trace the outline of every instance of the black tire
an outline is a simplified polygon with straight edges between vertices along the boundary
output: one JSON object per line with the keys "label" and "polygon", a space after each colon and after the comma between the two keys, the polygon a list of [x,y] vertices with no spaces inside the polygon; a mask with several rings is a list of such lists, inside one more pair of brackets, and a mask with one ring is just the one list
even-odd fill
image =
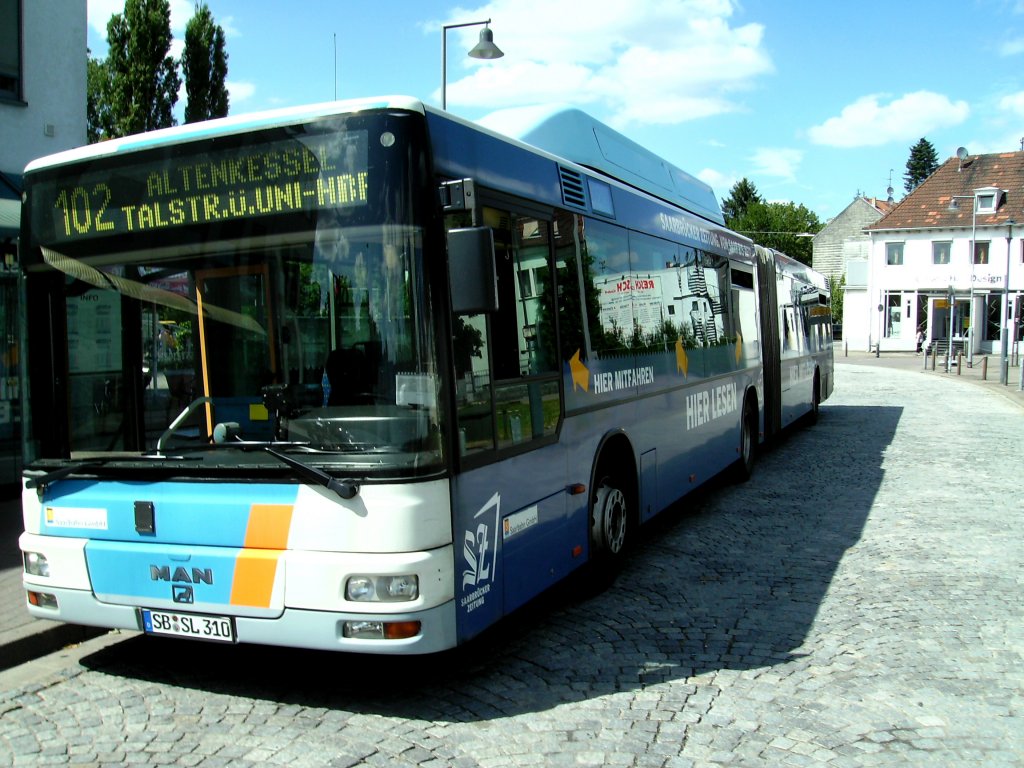
{"label": "black tire", "polygon": [[621,484],[614,477],[604,477],[599,482],[592,498],[591,513],[591,538],[595,559],[606,563],[618,561],[625,551],[630,542],[632,517],[628,494],[621,489]]}
{"label": "black tire", "polygon": [[820,395],[820,375],[816,369],[814,376],[812,388],[812,404],[811,409],[807,415],[807,425],[816,425],[819,419],[820,405],[821,400]]}
{"label": "black tire", "polygon": [[743,413],[740,425],[739,446],[738,444],[739,457],[735,465],[735,476],[737,481],[742,482],[749,480],[752,475],[756,460],[757,442],[757,410],[748,397],[744,402]]}

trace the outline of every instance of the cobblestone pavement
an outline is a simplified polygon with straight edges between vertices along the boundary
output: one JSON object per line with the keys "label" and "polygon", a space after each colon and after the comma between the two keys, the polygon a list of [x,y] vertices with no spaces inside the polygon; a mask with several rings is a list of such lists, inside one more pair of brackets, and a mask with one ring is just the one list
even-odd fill
{"label": "cobblestone pavement", "polygon": [[369,659],[251,647],[232,648],[129,636],[84,643],[79,658],[41,670],[29,664],[0,673],[0,765],[99,764],[351,766],[755,766],[1024,765],[1024,628],[1020,457],[1024,412],[1017,404],[955,379],[860,365],[839,365],[836,391],[815,428],[798,430],[762,458],[750,483],[713,488],[656,521],[615,583],[602,592],[572,583],[466,649],[428,659]]}

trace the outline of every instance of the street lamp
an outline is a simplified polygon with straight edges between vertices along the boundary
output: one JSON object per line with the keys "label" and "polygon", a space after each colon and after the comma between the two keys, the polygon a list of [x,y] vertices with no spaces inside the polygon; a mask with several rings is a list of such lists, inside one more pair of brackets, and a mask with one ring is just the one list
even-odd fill
{"label": "street lamp", "polygon": [[442,109],[446,109],[446,87],[447,53],[446,36],[449,29],[473,26],[484,26],[480,33],[478,44],[467,53],[470,57],[484,60],[501,58],[504,54],[493,42],[493,32],[489,29],[490,19],[486,20],[447,25],[443,25],[442,30]]}
{"label": "street lamp", "polygon": [[[969,256],[971,267],[971,276],[969,290],[969,302],[970,324],[968,328],[968,367],[973,367],[973,349],[975,340],[974,335],[976,323],[975,318],[976,314],[974,304],[974,286],[975,278],[974,271],[976,232],[977,195],[952,195],[948,208],[950,212],[959,212],[960,208],[957,199],[972,199],[972,231],[971,246],[969,250]],[[952,345],[952,335],[949,340],[950,346]]]}
{"label": "street lamp", "polygon": [[1010,328],[1009,280],[1010,276],[1011,250],[1012,232],[1015,221],[1012,219],[1007,222],[1008,231],[1007,236],[1007,252],[1006,271],[1003,289],[1002,315],[1000,335],[1001,339],[1000,346],[1001,357],[1000,364],[1000,385],[1008,385],[1008,339]]}

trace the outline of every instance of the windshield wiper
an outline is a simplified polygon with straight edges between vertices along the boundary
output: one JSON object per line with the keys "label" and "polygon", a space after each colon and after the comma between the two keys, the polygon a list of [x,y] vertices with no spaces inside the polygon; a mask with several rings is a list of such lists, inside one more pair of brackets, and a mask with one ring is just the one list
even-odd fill
{"label": "windshield wiper", "polygon": [[181,461],[186,460],[186,456],[159,454],[140,454],[135,456],[122,456],[90,459],[71,463],[48,472],[39,477],[30,477],[26,480],[25,487],[30,489],[38,487],[40,494],[48,484],[62,479],[74,473],[88,471],[104,466],[112,462],[134,462],[138,461],[151,462]]}
{"label": "windshield wiper", "polygon": [[350,500],[358,494],[359,486],[353,479],[339,480],[319,469],[279,452],[269,445],[262,445],[263,450],[295,470],[299,475],[332,491],[344,500]]}
{"label": "windshield wiper", "polygon": [[322,486],[332,491],[342,498],[348,500],[354,498],[358,493],[359,487],[354,480],[339,480],[326,472],[280,452],[277,448],[293,448],[310,449],[309,442],[287,441],[246,441],[235,435],[233,440],[227,439],[204,447],[205,449],[234,448],[244,451],[263,450],[291,468],[303,478]]}

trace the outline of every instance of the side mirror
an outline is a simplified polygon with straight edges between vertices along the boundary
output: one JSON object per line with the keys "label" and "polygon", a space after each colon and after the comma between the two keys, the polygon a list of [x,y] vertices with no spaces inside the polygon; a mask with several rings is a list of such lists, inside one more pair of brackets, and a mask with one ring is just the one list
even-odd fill
{"label": "side mirror", "polygon": [[459,315],[495,312],[498,308],[498,302],[493,231],[490,227],[473,227],[449,230],[448,235],[448,268],[453,313]]}

